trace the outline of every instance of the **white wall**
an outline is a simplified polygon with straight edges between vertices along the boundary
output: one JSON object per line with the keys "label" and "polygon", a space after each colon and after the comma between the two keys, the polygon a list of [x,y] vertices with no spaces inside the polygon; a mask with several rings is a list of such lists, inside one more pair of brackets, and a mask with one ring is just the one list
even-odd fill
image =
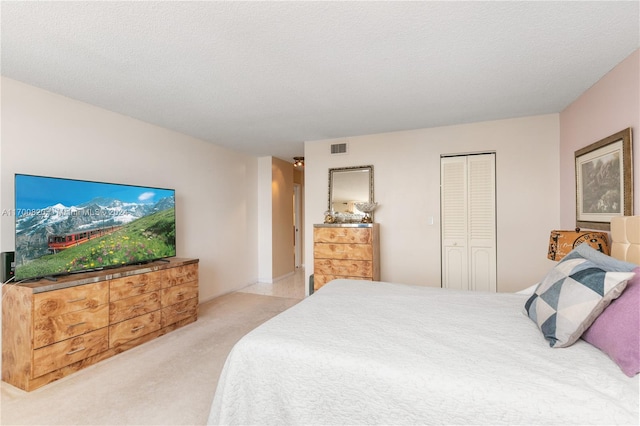
{"label": "white wall", "polygon": [[273,211],[272,182],[272,165],[273,157],[268,156],[258,158],[258,224],[259,222],[258,230],[259,234],[258,239],[259,250],[258,263],[258,277],[260,282],[272,282],[273,278],[273,262],[272,241],[273,237],[272,222]]}
{"label": "white wall", "polygon": [[[440,286],[440,195],[439,190],[441,154],[496,151],[497,175],[497,233],[498,291],[505,292],[520,290],[538,281],[554,263],[546,259],[549,231],[559,226],[559,126],[557,114],[354,137],[343,139],[305,142],[305,257],[313,260],[313,223],[322,223],[327,206],[328,168],[367,165],[374,165],[375,199],[379,204],[374,217],[381,227],[381,280],[419,285]],[[347,141],[349,153],[345,155],[330,155],[330,144]],[[306,270],[307,275],[313,273],[313,263],[309,261]],[[429,226],[428,217],[434,217],[434,224]]]}
{"label": "white wall", "polygon": [[[10,210],[14,207],[13,174],[20,173],[172,188],[176,189],[177,253],[179,257],[200,258],[200,294],[201,302],[257,282],[258,241],[257,236],[257,200],[258,164],[255,158],[193,138],[8,79],[1,78],[1,122],[0,157],[1,211]],[[14,250],[14,216],[2,215],[0,226],[0,251]]]}

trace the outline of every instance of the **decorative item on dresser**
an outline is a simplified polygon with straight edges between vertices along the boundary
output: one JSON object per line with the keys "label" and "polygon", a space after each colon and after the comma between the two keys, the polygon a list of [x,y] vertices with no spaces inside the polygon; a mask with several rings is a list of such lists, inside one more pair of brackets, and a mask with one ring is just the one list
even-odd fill
{"label": "decorative item on dresser", "polygon": [[2,380],[24,390],[30,391],[197,320],[198,308],[198,259],[171,258],[164,262],[84,273],[63,277],[54,282],[44,280],[28,283],[4,286],[2,293]]}
{"label": "decorative item on dresser", "polygon": [[580,244],[585,243],[604,254],[609,255],[610,253],[607,233],[594,231],[581,231],[579,227],[574,230],[551,230],[548,252],[548,259],[552,260],[559,261]]}
{"label": "decorative item on dresser", "polygon": [[373,211],[377,208],[378,204],[377,202],[364,202],[360,203],[353,203],[357,210],[365,213],[364,216],[361,220],[362,223],[373,223],[373,219],[372,217]]}
{"label": "decorative item on dresser", "polygon": [[379,224],[314,224],[314,290],[317,290],[333,279],[344,278],[378,281],[380,280],[379,249]]}

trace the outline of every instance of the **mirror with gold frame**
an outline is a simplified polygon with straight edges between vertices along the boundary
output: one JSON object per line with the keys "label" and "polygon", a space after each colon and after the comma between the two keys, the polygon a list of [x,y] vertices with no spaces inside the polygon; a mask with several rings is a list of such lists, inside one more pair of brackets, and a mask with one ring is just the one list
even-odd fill
{"label": "mirror with gold frame", "polygon": [[355,221],[359,221],[364,217],[364,213],[360,211],[355,207],[355,203],[366,202],[374,202],[373,165],[329,169],[328,202],[328,209],[335,213],[347,215]]}

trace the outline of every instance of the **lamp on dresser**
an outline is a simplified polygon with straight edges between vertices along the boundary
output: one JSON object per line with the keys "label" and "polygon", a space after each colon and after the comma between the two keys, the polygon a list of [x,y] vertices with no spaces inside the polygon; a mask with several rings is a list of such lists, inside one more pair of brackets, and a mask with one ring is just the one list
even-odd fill
{"label": "lamp on dresser", "polygon": [[558,261],[565,257],[569,252],[579,245],[585,243],[608,256],[610,252],[607,233],[594,231],[581,231],[579,227],[574,230],[552,230],[550,236],[548,252],[548,259]]}

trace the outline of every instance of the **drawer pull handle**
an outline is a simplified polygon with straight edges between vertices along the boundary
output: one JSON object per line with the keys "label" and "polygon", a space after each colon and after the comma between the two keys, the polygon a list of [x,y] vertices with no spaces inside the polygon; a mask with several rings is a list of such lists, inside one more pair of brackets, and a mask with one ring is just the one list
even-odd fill
{"label": "drawer pull handle", "polygon": [[86,349],[85,347],[80,347],[80,348],[67,352],[67,355],[71,355],[78,352],[82,351]]}
{"label": "drawer pull handle", "polygon": [[182,314],[189,312],[188,308],[187,310],[183,310],[175,313],[179,315]]}
{"label": "drawer pull handle", "polygon": [[67,299],[66,303],[74,303],[79,302],[87,299],[85,298],[87,297],[82,297],[80,298],[68,300]]}
{"label": "drawer pull handle", "polygon": [[142,325],[131,329],[131,333],[136,332],[144,328],[146,326]]}
{"label": "drawer pull handle", "polygon": [[86,322],[80,322],[75,324],[69,325],[69,328],[80,326],[86,324]]}
{"label": "drawer pull handle", "polygon": [[132,285],[133,288],[137,288],[146,286],[146,283],[137,283]]}

